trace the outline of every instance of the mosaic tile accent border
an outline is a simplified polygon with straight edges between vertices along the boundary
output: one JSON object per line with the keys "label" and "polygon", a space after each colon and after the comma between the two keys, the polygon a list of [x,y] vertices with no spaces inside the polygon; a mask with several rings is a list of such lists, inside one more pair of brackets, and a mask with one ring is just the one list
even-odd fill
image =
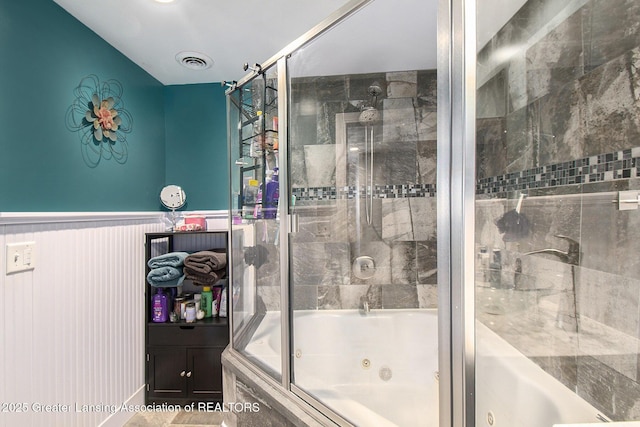
{"label": "mosaic tile accent border", "polygon": [[[536,189],[557,187],[565,185],[584,184],[610,181],[640,177],[640,147],[629,149],[574,160],[481,179],[476,183],[476,194],[503,195],[509,192]],[[293,193],[298,201],[311,201],[364,198],[365,187],[348,186],[339,188],[333,187],[322,187],[294,188]],[[436,197],[436,184],[407,184],[405,185],[383,185],[374,187],[374,198],[384,199],[395,198],[426,197]]]}
{"label": "mosaic tile accent border", "polygon": [[640,162],[640,146],[632,149],[628,149],[540,167],[480,179],[476,186],[476,194],[489,194],[504,193],[521,190],[545,188],[576,184],[583,184],[610,181],[621,179],[640,177],[640,170],[637,166]]}
{"label": "mosaic tile accent border", "polygon": [[[365,187],[348,186],[339,188],[333,187],[323,187],[293,188],[292,192],[297,201],[310,201],[327,200],[348,199],[363,198],[365,194]],[[435,184],[409,184],[405,185],[386,185],[374,186],[374,190],[373,197],[381,199],[394,198],[425,197],[435,197],[436,192],[436,188]]]}

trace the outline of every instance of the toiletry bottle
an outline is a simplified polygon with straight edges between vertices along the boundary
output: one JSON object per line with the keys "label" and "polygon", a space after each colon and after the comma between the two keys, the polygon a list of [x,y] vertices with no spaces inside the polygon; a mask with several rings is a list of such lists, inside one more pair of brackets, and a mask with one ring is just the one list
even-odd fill
{"label": "toiletry bottle", "polygon": [[211,310],[212,317],[217,317],[218,315],[218,303],[217,299],[213,299],[212,301]]}
{"label": "toiletry bottle", "polygon": [[250,157],[258,157],[262,156],[264,147],[264,133],[263,135],[264,127],[264,119],[263,112],[259,110],[256,114],[257,114],[257,120],[253,129],[254,135],[250,148]]}
{"label": "toiletry bottle", "polygon": [[274,170],[270,181],[266,184],[265,205],[263,208],[263,214],[264,218],[276,218],[277,208],[279,196],[279,187],[278,172],[278,168],[274,168]]}
{"label": "toiletry bottle", "polygon": [[196,315],[197,315],[196,311],[195,302],[191,302],[187,304],[185,315],[185,321],[188,323],[194,323],[196,320]]}
{"label": "toiletry bottle", "polygon": [[205,318],[208,318],[212,316],[212,294],[210,286],[204,286],[201,295],[201,308],[205,313]]}
{"label": "toiletry bottle", "polygon": [[516,289],[520,289],[522,286],[522,278],[523,280],[522,271],[522,262],[521,258],[516,258],[515,263],[514,275],[513,282],[513,287]]}
{"label": "toiletry bottle", "polygon": [[257,195],[259,187],[258,185],[258,181],[254,179],[249,179],[246,184],[243,192],[244,198],[243,216],[246,218],[254,218],[254,207],[257,200]]}
{"label": "toiletry bottle", "polygon": [[152,303],[152,321],[158,323],[166,322],[168,318],[168,303],[167,297],[164,293],[162,288],[158,288],[157,293],[153,296]]}
{"label": "toiletry bottle", "polygon": [[478,273],[478,277],[480,281],[485,283],[489,281],[489,275],[490,255],[486,246],[482,246],[479,250],[478,257],[478,268],[477,266]]}
{"label": "toiletry bottle", "polygon": [[262,218],[262,202],[263,196],[262,185],[259,185],[256,197],[256,200],[253,213],[253,217],[257,219]]}
{"label": "toiletry bottle", "polygon": [[218,307],[218,313],[219,317],[227,317],[227,291],[225,287],[221,292],[220,299]]}
{"label": "toiletry bottle", "polygon": [[502,255],[500,249],[493,249],[493,257],[492,261],[490,265],[490,279],[491,287],[498,288],[502,288],[501,274],[502,276]]}

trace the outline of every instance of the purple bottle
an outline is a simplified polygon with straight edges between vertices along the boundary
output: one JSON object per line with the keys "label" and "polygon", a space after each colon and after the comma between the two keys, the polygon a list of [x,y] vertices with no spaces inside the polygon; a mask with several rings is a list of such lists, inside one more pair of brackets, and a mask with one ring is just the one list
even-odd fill
{"label": "purple bottle", "polygon": [[152,301],[152,321],[158,323],[166,322],[168,319],[168,301],[167,297],[164,293],[162,288],[158,288],[157,293],[153,296]]}
{"label": "purple bottle", "polygon": [[277,217],[277,209],[279,198],[279,189],[278,168],[274,168],[274,172],[271,181],[266,184],[265,199],[265,205],[263,208],[263,217],[272,219]]}

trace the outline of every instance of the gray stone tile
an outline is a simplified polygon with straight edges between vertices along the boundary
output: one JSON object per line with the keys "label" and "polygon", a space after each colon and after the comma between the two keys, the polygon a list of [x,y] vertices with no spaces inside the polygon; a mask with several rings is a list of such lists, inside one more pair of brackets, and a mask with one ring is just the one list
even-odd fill
{"label": "gray stone tile", "polygon": [[406,285],[411,284],[415,285],[417,281],[417,261],[416,257],[417,253],[416,244],[413,240],[410,242],[397,242],[391,243],[391,283],[395,285],[400,284]]}
{"label": "gray stone tile", "polygon": [[580,93],[580,88],[577,81],[573,81],[559,88],[550,94],[543,97],[530,106],[530,120],[538,148],[538,159],[539,165],[546,165],[580,158],[586,155],[583,144],[585,128],[582,118],[583,104],[583,99]]}
{"label": "gray stone tile", "polygon": [[[383,100],[383,109],[384,113],[383,128],[383,135],[382,137],[385,142],[403,142],[431,139],[436,139],[436,133],[432,128],[430,132],[423,131],[418,134],[418,127],[416,121],[416,116],[414,102],[414,98],[389,98]],[[425,113],[425,116],[431,120],[424,122],[426,127],[428,123],[434,124],[435,116],[433,112]]]}
{"label": "gray stone tile", "polygon": [[419,308],[429,309],[438,308],[438,300],[437,285],[417,285],[416,288],[418,300],[418,304]]}
{"label": "gray stone tile", "polygon": [[529,48],[526,53],[527,71],[527,93],[529,101],[535,100],[580,77],[584,73],[583,64],[583,25],[585,11],[581,9],[568,18]]}
{"label": "gray stone tile", "polygon": [[417,161],[418,167],[416,183],[423,184],[436,184],[437,180],[437,140],[431,140],[429,141],[418,141],[416,146],[417,152]]}
{"label": "gray stone tile", "polygon": [[417,276],[417,283],[425,285],[437,285],[437,240],[435,236],[427,241],[416,241],[417,258],[416,260]]}
{"label": "gray stone tile", "polygon": [[538,166],[538,123],[532,120],[531,114],[535,105],[533,105],[529,108],[523,108],[508,115],[506,121],[506,159],[505,172],[509,173],[529,169]]}
{"label": "gray stone tile", "polygon": [[637,24],[640,20],[640,4],[633,0],[595,0],[590,3],[589,15],[585,17],[586,21],[585,26],[585,63],[587,67],[594,68],[611,60],[640,45],[640,29]]}
{"label": "gray stone tile", "polygon": [[390,285],[386,286],[382,286],[382,306],[387,309],[406,308],[418,308],[419,306],[417,289],[415,285]]}
{"label": "gray stone tile", "polygon": [[[512,139],[512,135],[506,131],[504,118],[491,118],[489,119],[479,119],[476,123],[476,148],[477,152],[476,169],[476,175],[478,179],[503,174],[507,169],[507,136]],[[513,135],[519,135],[519,128]]]}
{"label": "gray stone tile", "polygon": [[418,90],[417,88],[418,80],[418,76],[416,71],[404,71],[402,72],[391,72],[386,74],[387,96],[389,98],[416,98]]}
{"label": "gray stone tile", "polygon": [[507,113],[507,72],[504,68],[496,74],[479,88],[477,89],[476,116],[479,119],[493,118],[500,117],[505,117]]}
{"label": "gray stone tile", "polygon": [[305,160],[307,179],[307,185],[311,187],[328,187],[336,185],[335,177],[336,167],[336,148],[335,144],[327,144],[323,145],[305,145],[304,149],[305,155]]}
{"label": "gray stone tile", "polygon": [[171,425],[172,421],[179,412],[161,412],[158,411],[154,412],[143,412],[137,413],[125,423],[124,427],[167,427]]}
{"label": "gray stone tile", "polygon": [[635,71],[640,65],[640,49],[634,49],[594,70],[580,80],[580,92],[582,99],[582,121],[586,124],[584,132],[584,156],[590,156],[636,146],[640,133],[640,118],[637,112],[640,107],[640,101],[637,94],[640,89],[640,77]]}
{"label": "gray stone tile", "polygon": [[417,96],[423,108],[428,111],[437,111],[437,70],[419,70],[417,74],[418,92]]}
{"label": "gray stone tile", "polygon": [[195,411],[193,412],[181,411],[172,419],[171,425],[210,425],[208,426],[219,425],[222,421],[222,412],[208,411]]}

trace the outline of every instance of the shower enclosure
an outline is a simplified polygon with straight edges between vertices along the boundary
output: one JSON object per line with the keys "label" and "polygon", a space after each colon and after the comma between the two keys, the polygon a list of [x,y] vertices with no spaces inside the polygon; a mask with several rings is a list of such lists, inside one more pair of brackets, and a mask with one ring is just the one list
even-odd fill
{"label": "shower enclosure", "polygon": [[227,427],[259,422],[268,425],[449,426],[542,426],[640,419],[639,365],[640,286],[635,278],[639,195],[636,138],[640,131],[637,67],[640,38],[633,23],[640,18],[640,3],[626,0],[513,0],[509,1],[419,0],[352,0],[229,88],[227,92],[231,174],[230,245],[231,345],[224,354],[225,401],[261,403],[260,412],[237,410],[224,413]]}

